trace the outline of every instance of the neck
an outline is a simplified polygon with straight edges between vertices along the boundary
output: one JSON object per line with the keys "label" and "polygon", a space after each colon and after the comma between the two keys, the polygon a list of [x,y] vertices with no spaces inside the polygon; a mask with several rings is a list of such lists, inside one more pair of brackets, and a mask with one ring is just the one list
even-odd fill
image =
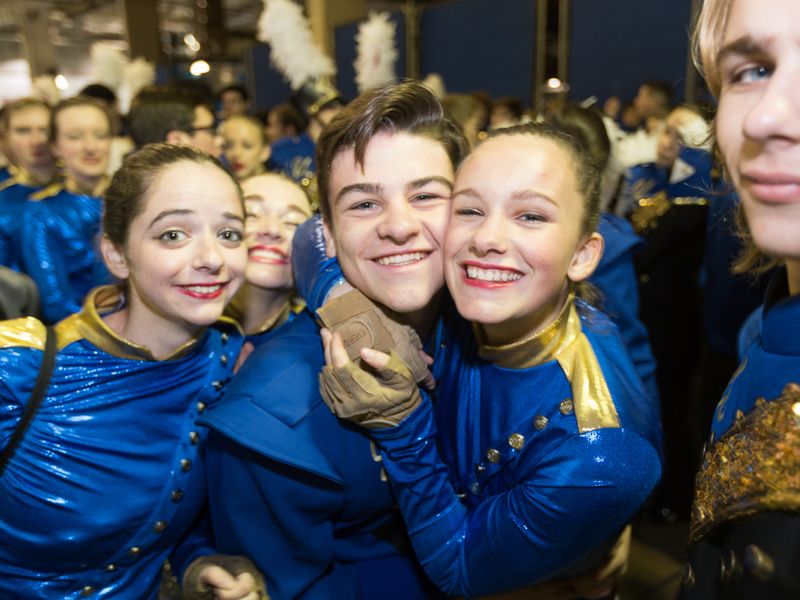
{"label": "neck", "polygon": [[237,294],[234,302],[235,306],[241,313],[240,323],[246,334],[258,333],[264,324],[278,316],[285,307],[291,296],[291,290],[282,289],[278,290],[261,288],[246,282]]}
{"label": "neck", "polygon": [[[146,327],[138,323],[135,315],[128,306],[102,318],[110,328],[121,337],[136,345],[146,347],[156,360],[163,360],[175,354],[179,349],[198,337],[204,328],[200,326],[185,326],[172,322],[165,322],[163,326],[154,329],[151,325]],[[153,335],[154,330],[158,330],[158,336]]]}
{"label": "neck", "polygon": [[495,346],[511,344],[532,337],[552,323],[561,312],[569,295],[569,289],[566,285],[561,293],[556,299],[537,310],[524,316],[507,320],[501,323],[480,324],[479,328],[484,338],[488,344]]}
{"label": "neck", "polygon": [[800,259],[787,259],[786,262],[787,276],[788,280],[789,294],[793,296],[800,294]]}
{"label": "neck", "polygon": [[436,321],[440,311],[443,292],[438,292],[425,307],[417,311],[401,314],[401,316],[406,323],[414,328],[423,344],[426,342]]}
{"label": "neck", "polygon": [[19,167],[20,174],[21,178],[26,179],[35,185],[44,185],[48,183],[52,180],[54,173],[53,167],[43,167],[39,168],[35,167],[27,168],[29,167]]}
{"label": "neck", "polygon": [[108,180],[107,176],[103,175],[98,177],[87,177],[74,174],[67,174],[65,178],[65,188],[69,191],[75,194],[95,196],[100,196],[107,186]]}

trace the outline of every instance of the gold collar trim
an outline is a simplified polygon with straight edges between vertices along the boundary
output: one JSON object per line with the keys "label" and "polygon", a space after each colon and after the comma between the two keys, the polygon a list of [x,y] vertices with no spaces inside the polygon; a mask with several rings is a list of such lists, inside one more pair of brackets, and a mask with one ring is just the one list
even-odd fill
{"label": "gold collar trim", "polygon": [[[102,317],[119,309],[124,303],[124,292],[121,286],[110,285],[96,288],[87,296],[82,311],[71,316],[60,322],[56,327],[59,349],[79,339],[85,339],[105,352],[123,358],[154,361],[159,360],[155,358],[149,348],[135,344],[123,338],[108,326]],[[160,360],[176,359],[185,355],[195,346],[203,333],[177,349],[174,353]]]}
{"label": "gold collar trim", "polygon": [[[570,382],[574,409],[580,433],[600,428],[620,426],[618,414],[600,366],[591,344],[582,330],[580,319],[574,300],[574,294],[570,293],[562,309],[553,322],[529,338],[503,346],[492,346],[481,344],[479,351],[481,357],[499,366],[510,369],[527,369],[556,359]],[[482,343],[482,336],[478,333],[478,341]]]}

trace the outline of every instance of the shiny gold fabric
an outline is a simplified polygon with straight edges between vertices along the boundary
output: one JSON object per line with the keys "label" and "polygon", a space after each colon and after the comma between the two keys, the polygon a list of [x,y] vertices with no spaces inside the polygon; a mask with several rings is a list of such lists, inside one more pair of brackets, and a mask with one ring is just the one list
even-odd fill
{"label": "shiny gold fabric", "polygon": [[481,342],[479,354],[488,361],[508,369],[525,369],[556,359],[571,383],[574,409],[579,429],[581,433],[605,427],[620,427],[619,418],[604,376],[590,342],[582,331],[580,319],[574,301],[574,294],[570,294],[559,314],[553,322],[529,338],[503,346],[493,346],[483,343],[485,339],[480,330],[476,331],[477,339]]}
{"label": "shiny gold fabric", "polygon": [[763,511],[800,511],[800,384],[788,384],[779,398],[769,402],[759,399],[751,412],[745,415],[740,412],[731,428],[709,450],[696,480],[696,495],[691,517],[690,540],[692,544],[699,542],[722,524]]}

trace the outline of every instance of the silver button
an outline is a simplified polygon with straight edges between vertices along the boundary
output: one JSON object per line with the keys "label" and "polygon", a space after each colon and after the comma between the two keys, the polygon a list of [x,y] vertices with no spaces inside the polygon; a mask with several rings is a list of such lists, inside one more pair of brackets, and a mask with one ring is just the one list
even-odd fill
{"label": "silver button", "polygon": [[223,381],[219,380],[216,380],[212,382],[212,386],[214,387],[215,391],[220,391],[223,387],[224,386]]}
{"label": "silver button", "polygon": [[131,556],[137,556],[140,554],[141,550],[139,547],[131,547],[127,553]]}
{"label": "silver button", "polygon": [[196,406],[196,407],[198,413],[202,413],[205,409],[206,408],[206,404],[203,402],[198,402]]}
{"label": "silver button", "polygon": [[221,340],[223,344],[226,344],[227,343],[229,339],[229,335],[226,333],[224,331],[221,335]]}
{"label": "silver button", "polygon": [[171,494],[171,498],[172,502],[176,503],[181,501],[183,499],[184,495],[184,494],[183,490],[179,489],[174,489]]}
{"label": "silver button", "polygon": [[85,597],[87,597],[93,594],[95,590],[93,586],[92,586],[86,585],[88,586],[83,587],[81,591],[81,595]]}
{"label": "silver button", "polygon": [[116,570],[116,565],[112,564],[110,564],[106,566],[106,571],[107,571],[111,572]]}
{"label": "silver button", "polygon": [[226,354],[222,354],[220,357],[221,364],[223,365],[227,365],[228,363],[228,357]]}

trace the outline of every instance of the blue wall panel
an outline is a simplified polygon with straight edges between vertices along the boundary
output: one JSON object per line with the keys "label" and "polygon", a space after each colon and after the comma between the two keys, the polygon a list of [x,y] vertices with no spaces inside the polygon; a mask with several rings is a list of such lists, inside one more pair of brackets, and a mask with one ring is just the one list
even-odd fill
{"label": "blue wall panel", "polygon": [[459,0],[424,10],[420,22],[420,73],[422,77],[434,72],[442,75],[448,92],[468,92],[484,89],[494,97],[509,95],[518,96],[526,105],[530,105],[532,90],[536,24],[536,2],[532,0]]}
{"label": "blue wall panel", "polygon": [[678,101],[683,99],[688,54],[689,32],[691,17],[691,0],[571,0],[571,38],[568,74],[572,98],[579,101],[594,94],[603,100],[611,95],[618,94],[624,101],[633,99],[640,84],[646,80],[663,80],[672,84],[673,98]]}
{"label": "blue wall panel", "polygon": [[291,89],[280,73],[270,63],[270,49],[267,44],[259,43],[251,48],[246,56],[248,86],[254,95],[254,107],[259,108],[271,108],[279,104],[286,102],[291,94]]}
{"label": "blue wall panel", "polygon": [[[355,38],[359,23],[352,23],[336,27],[335,32],[335,58],[338,71],[336,81],[340,93],[349,101],[358,95],[357,83],[356,85],[354,64],[357,55]],[[405,66],[406,57],[405,42],[405,21],[403,13],[399,11],[390,12],[390,20],[395,23],[396,28],[395,37],[395,45],[398,55],[395,65],[395,73],[398,78],[404,77],[406,73]]]}

